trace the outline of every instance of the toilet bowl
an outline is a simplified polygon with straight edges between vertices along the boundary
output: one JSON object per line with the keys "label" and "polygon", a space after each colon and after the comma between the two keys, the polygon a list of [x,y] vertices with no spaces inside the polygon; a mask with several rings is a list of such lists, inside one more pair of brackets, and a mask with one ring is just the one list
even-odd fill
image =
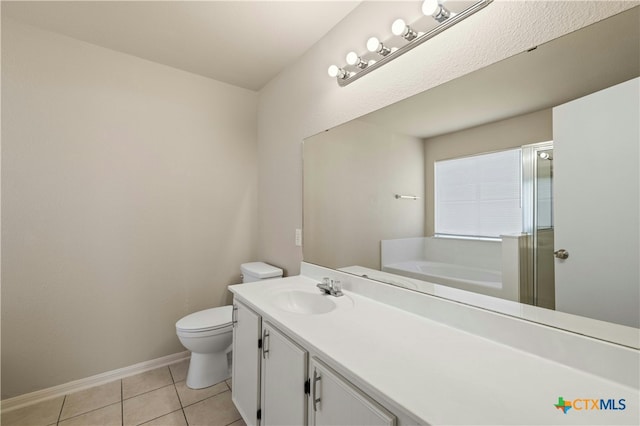
{"label": "toilet bowl", "polygon": [[[229,305],[200,311],[188,315],[176,322],[176,333],[183,346],[191,352],[191,356],[186,383],[187,387],[194,389],[199,389],[211,386],[230,377],[230,364],[228,355],[232,349],[233,332],[232,317],[233,307]],[[261,262],[252,262],[241,265],[242,281],[244,283],[282,277],[283,270]]]}
{"label": "toilet bowl", "polygon": [[186,382],[188,388],[197,389],[208,387],[220,382],[230,377],[230,371],[227,354],[231,351],[232,339],[232,306],[222,306],[201,311],[191,314],[183,318],[176,323],[176,331],[179,339],[183,346],[192,352]]}

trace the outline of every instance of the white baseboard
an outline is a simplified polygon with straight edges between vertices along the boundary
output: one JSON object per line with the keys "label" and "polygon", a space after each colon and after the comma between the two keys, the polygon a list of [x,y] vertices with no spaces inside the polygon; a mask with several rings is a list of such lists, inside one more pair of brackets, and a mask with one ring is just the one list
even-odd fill
{"label": "white baseboard", "polygon": [[74,381],[60,385],[7,399],[0,401],[0,411],[5,412],[11,411],[22,407],[96,386],[154,369],[169,365],[190,358],[190,351],[182,352],[151,360]]}

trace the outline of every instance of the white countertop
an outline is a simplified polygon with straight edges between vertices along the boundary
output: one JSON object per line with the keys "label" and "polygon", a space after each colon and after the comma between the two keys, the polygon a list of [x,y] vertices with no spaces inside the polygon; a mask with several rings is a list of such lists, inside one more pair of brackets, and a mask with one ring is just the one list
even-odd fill
{"label": "white countertop", "polygon": [[[314,315],[295,314],[276,307],[271,301],[274,291],[293,289],[317,293],[316,281],[302,276],[231,286],[229,290],[292,338],[315,353],[355,384],[383,404],[382,398],[423,424],[639,424],[640,395],[638,390],[446,325],[347,291],[344,297],[331,299],[339,306],[329,313]],[[567,400],[582,399],[625,399],[626,410],[570,410],[566,415],[554,407],[560,397]],[[615,363],[612,358],[601,361]],[[474,310],[469,309],[469,315],[474,315]]]}
{"label": "white countertop", "polygon": [[613,323],[571,314],[551,309],[546,309],[505,299],[437,284],[354,265],[342,268],[338,270],[361,276],[367,276],[371,279],[445,298],[525,320],[566,330],[633,348],[640,349],[640,335],[638,329]]}

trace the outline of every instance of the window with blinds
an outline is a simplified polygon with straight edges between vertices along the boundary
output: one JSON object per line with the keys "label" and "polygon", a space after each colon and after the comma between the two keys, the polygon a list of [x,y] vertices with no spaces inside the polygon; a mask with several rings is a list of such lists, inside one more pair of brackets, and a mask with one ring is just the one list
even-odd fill
{"label": "window with blinds", "polygon": [[453,236],[491,238],[499,238],[502,234],[522,233],[521,190],[521,149],[509,150],[435,162],[435,234],[441,236]]}

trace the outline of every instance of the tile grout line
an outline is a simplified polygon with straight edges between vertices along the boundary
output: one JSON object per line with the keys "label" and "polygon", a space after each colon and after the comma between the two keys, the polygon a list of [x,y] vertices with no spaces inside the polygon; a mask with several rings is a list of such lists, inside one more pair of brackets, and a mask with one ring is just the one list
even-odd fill
{"label": "tile grout line", "polygon": [[169,368],[169,371],[171,381],[170,383],[164,384],[154,388],[146,390],[140,393],[129,396],[125,399],[123,390],[124,384],[124,380],[131,377],[140,376],[140,375],[165,368],[168,368],[168,366],[163,366],[156,369],[151,370],[138,374],[134,376],[126,377],[124,379],[120,379],[121,383],[122,395],[122,401],[128,400],[137,397],[163,388],[169,386],[174,383],[173,377]]}
{"label": "tile grout line", "polygon": [[[229,384],[228,379],[224,381],[227,387],[229,392],[232,393],[232,389],[230,385]],[[235,420],[227,425],[225,426],[230,426],[237,422],[241,420],[244,420],[241,415],[240,418]]]}
{"label": "tile grout line", "polygon": [[175,385],[176,382],[172,372],[170,366],[167,366],[167,367],[169,371],[170,376],[173,383]]}
{"label": "tile grout line", "polygon": [[113,403],[100,407],[95,408],[85,412],[80,413],[75,415],[58,421],[57,425],[58,424],[65,421],[79,417],[95,412],[114,405],[120,403],[118,402],[113,402]]}
{"label": "tile grout line", "polygon": [[143,392],[139,394],[134,395],[127,398],[123,398],[122,400],[123,402],[126,401],[136,398],[140,396],[148,394],[173,385],[176,386],[172,383],[169,383],[153,389]]}
{"label": "tile grout line", "polygon": [[143,426],[148,423],[163,417],[176,412],[181,411],[179,410],[175,410],[168,413],[160,415],[151,419],[147,420],[143,423],[137,424],[137,426]]}
{"label": "tile grout line", "polygon": [[175,379],[171,370],[168,365],[167,367],[169,370],[169,372],[177,397],[180,404],[181,410],[183,406],[183,405],[179,394],[177,390],[176,383]]}
{"label": "tile grout line", "polygon": [[[184,421],[186,422],[187,421],[187,417],[184,413],[184,408],[182,405],[182,399],[180,399],[180,394],[178,393],[178,389],[176,386],[176,380],[174,376],[173,378],[173,371],[171,371],[171,365],[166,365],[169,370],[169,375],[171,376],[171,380],[173,383],[173,388],[176,392],[176,394],[178,397],[178,401],[180,404],[180,411],[182,411],[182,417],[184,417]],[[176,411],[172,411],[173,414]],[[189,425],[187,422],[187,426]]]}
{"label": "tile grout line", "polygon": [[[229,384],[228,379],[224,381],[226,386],[227,386],[229,392],[232,393],[232,389],[230,385]],[[241,415],[240,419],[238,419],[226,426],[229,426],[239,421],[239,420],[243,420]]]}
{"label": "tile grout line", "polygon": [[185,411],[184,410],[184,406],[179,394],[177,390],[176,382],[172,372],[170,366],[166,366],[169,368],[169,372],[171,376],[179,403],[180,403],[180,409],[182,413],[185,420],[186,425],[189,426]]}
{"label": "tile grout line", "polygon": [[[87,411],[83,411],[69,417],[62,419],[62,413],[66,404],[66,398],[73,394],[64,395],[63,401],[58,418],[55,425],[59,425],[67,420],[79,417],[111,406],[120,403],[121,405],[121,416],[122,414],[122,380],[118,380],[121,382],[121,397],[120,401],[113,402],[109,404],[99,406],[94,408]],[[108,384],[112,382],[106,383]]]}
{"label": "tile grout line", "polygon": [[223,391],[216,393],[205,398],[191,403],[183,407],[183,408],[187,408],[200,403],[207,400],[223,394],[226,392],[231,392],[228,390],[223,390]]}
{"label": "tile grout line", "polygon": [[[185,421],[187,422],[187,426],[189,426],[188,419],[187,421],[186,413],[183,409],[188,408],[201,403],[208,400],[219,396],[225,393],[226,392],[230,392],[230,390],[225,390],[210,396],[206,398],[192,403],[186,406],[182,407],[183,414],[185,417]],[[228,424],[227,426],[231,425],[231,424],[236,422],[241,419],[243,418],[241,417]],[[181,404],[182,406],[182,401]]]}
{"label": "tile grout line", "polygon": [[186,414],[184,410],[184,406],[179,394],[179,393],[177,390],[177,388],[174,382],[174,389],[178,398],[178,400],[180,404],[180,408],[182,412],[184,418],[187,425],[188,426],[188,422]]}
{"label": "tile grout line", "polygon": [[60,421],[62,412],[65,404],[67,395],[65,395],[63,399],[63,403],[62,403],[58,417],[56,423],[56,425],[58,425]]}
{"label": "tile grout line", "polygon": [[[122,426],[124,426],[124,402],[138,397],[144,395],[166,388],[170,386],[173,386],[179,401],[181,407],[180,399],[176,388],[175,383],[172,372],[168,365],[157,369],[167,368],[171,379],[171,383],[137,394],[129,397],[125,399],[123,391],[123,380],[121,380],[121,395],[122,417]],[[148,420],[139,425],[152,421],[156,419],[172,413],[172,412],[166,413]]]}

